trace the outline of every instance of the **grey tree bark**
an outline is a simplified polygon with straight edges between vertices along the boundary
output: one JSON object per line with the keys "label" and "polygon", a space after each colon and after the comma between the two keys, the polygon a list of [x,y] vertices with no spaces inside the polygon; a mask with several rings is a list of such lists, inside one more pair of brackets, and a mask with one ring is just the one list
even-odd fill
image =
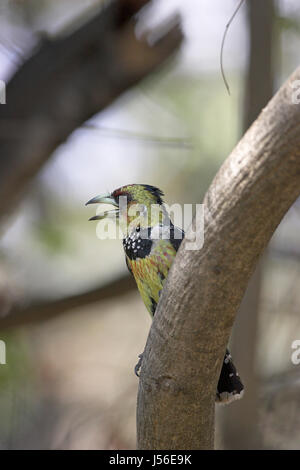
{"label": "grey tree bark", "polygon": [[205,197],[205,239],[203,249],[195,251],[186,250],[186,240],[182,243],[163,290],[146,345],[139,386],[137,409],[137,441],[139,449],[212,449],[214,445],[214,398],[222,361],[236,313],[258,259],[284,215],[300,193],[300,105],[293,104],[292,97],[293,92],[292,82],[300,79],[299,67],[269,103],[222,166],[213,181]]}

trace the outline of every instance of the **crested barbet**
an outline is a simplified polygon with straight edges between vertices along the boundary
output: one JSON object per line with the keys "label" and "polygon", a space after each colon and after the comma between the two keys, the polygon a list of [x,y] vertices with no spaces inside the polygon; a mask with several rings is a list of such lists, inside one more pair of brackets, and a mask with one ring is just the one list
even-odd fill
{"label": "crested barbet", "polygon": [[[93,217],[89,220],[101,220],[114,216],[123,227],[123,245],[127,267],[134,278],[145,305],[153,318],[161,292],[171,266],[184,235],[182,230],[174,226],[166,209],[163,202],[163,192],[156,187],[146,184],[130,184],[117,189],[111,193],[98,196],[90,200],[87,204],[112,204],[116,209]],[[241,397],[244,388],[232,360],[230,353],[226,350],[221,372],[216,391],[216,403],[229,403]],[[140,360],[135,369],[137,376],[141,363],[142,354]],[[158,209],[153,217],[153,206]]]}

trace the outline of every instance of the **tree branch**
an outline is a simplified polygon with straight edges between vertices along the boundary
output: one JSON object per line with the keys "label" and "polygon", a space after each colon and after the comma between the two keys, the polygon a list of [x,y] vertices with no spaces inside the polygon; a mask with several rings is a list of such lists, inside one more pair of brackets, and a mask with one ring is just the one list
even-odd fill
{"label": "tree branch", "polygon": [[135,285],[132,276],[126,275],[114,280],[107,284],[94,289],[78,294],[59,299],[51,300],[40,300],[32,301],[26,305],[13,305],[9,310],[5,316],[0,317],[0,332],[12,328],[16,328],[46,321],[77,309],[82,308],[97,302],[101,302],[113,298],[122,296],[135,289]]}
{"label": "tree branch", "polygon": [[[300,105],[292,104],[292,91],[291,82],[300,78],[299,67],[269,103],[222,166],[212,183],[205,197],[205,240],[202,250],[186,251],[186,240],[182,243],[163,290],[146,345],[139,387],[137,415],[138,447],[142,449],[213,449],[214,425],[214,398],[224,352],[238,308],[258,259],[284,215],[300,193]],[[186,237],[192,236],[189,229]]]}
{"label": "tree branch", "polygon": [[68,137],[71,132],[92,116],[109,105],[122,93],[137,83],[164,62],[178,47],[183,38],[178,23],[165,24],[160,39],[153,45],[148,44],[147,37],[137,39],[135,32],[135,23],[134,16],[149,0],[116,0],[108,3],[98,15],[80,28],[67,36],[52,40],[45,39],[31,57],[26,60],[7,85],[7,104],[0,107],[0,129],[1,149],[0,172],[0,217],[8,213],[18,201],[28,183],[50,156],[52,151]]}

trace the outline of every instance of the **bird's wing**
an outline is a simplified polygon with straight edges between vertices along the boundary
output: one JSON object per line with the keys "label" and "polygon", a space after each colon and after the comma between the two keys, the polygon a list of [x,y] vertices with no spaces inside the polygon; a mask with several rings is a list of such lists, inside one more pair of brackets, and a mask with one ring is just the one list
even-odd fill
{"label": "bird's wing", "polygon": [[130,273],[133,275],[133,273],[131,267],[129,257],[128,259],[127,255],[125,255],[125,259],[127,267]]}
{"label": "bird's wing", "polygon": [[170,229],[170,241],[174,248],[177,253],[185,234],[183,230],[179,228],[172,225]]}

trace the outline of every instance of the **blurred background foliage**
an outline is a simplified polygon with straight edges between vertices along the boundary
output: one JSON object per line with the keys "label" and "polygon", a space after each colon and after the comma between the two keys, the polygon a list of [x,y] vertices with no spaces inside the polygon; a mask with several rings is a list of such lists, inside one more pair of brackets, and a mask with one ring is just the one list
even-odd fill
{"label": "blurred background foliage", "polygon": [[[238,140],[245,127],[245,108],[251,44],[249,2],[245,2],[229,31],[224,53],[225,68],[231,92],[229,97],[220,75],[219,58],[222,33],[238,2],[215,0],[161,1],[157,0],[137,18],[136,35],[159,23],[175,12],[180,15],[184,40],[177,54],[160,69],[115,100],[112,104],[78,128],[57,148],[30,184],[20,203],[1,225],[0,257],[1,261],[0,283],[2,316],[10,316],[10,303],[16,300],[24,306],[66,297],[101,287],[127,273],[120,240],[99,240],[96,236],[96,226],[86,221],[94,213],[83,205],[93,196],[128,183],[149,183],[164,189],[167,203],[200,203],[213,177]],[[116,289],[110,298],[75,308],[50,320],[39,319],[24,325],[0,329],[0,337],[7,343],[7,365],[0,365],[0,448],[122,449],[135,447],[135,407],[137,383],[133,368],[146,340],[150,319],[136,290],[131,288],[121,294]],[[257,321],[248,330],[248,339],[255,346],[248,351],[243,339],[234,344],[235,361],[250,390],[245,405],[235,404],[217,413],[217,441],[220,448],[300,448],[299,391],[300,377],[299,368],[291,363],[291,341],[300,338],[299,294],[300,268],[300,206],[298,201],[291,209],[278,229],[260,265],[260,275],[247,303],[257,305]],[[42,37],[43,41],[66,35],[94,17],[104,2],[93,0],[35,1],[1,1],[0,18],[0,79],[7,80],[19,68]],[[272,57],[272,86],[275,91],[299,63],[300,4],[295,0],[266,1],[272,9],[272,40],[268,52]],[[238,324],[235,336],[243,338],[243,325]],[[244,372],[243,352],[252,369]],[[259,15],[261,6],[256,0],[254,7]],[[262,30],[261,48],[267,47]],[[256,81],[255,88],[260,89],[263,81]],[[249,416],[252,405],[257,412]],[[253,54],[260,55],[259,47]]]}

